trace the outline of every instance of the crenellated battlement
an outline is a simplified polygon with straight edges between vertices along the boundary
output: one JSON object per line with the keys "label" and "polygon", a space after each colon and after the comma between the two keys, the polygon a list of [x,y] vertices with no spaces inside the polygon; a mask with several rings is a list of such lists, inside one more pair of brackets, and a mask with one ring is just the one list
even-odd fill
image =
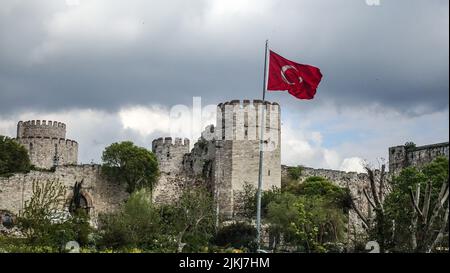
{"label": "crenellated battlement", "polygon": [[169,147],[186,147],[186,145],[189,149],[190,141],[190,140],[186,138],[182,139],[183,138],[177,138],[173,139],[172,137],[162,137],[152,141],[152,149],[155,150],[155,148],[162,147],[162,146]]}
{"label": "crenellated battlement", "polygon": [[190,149],[189,147],[190,143],[189,139],[176,138],[174,139],[170,137],[163,138],[159,138],[152,141],[152,151],[155,155],[158,161],[159,165],[160,171],[164,173],[177,173],[182,171],[182,166],[183,158],[185,154],[189,153]]}
{"label": "crenellated battlement", "polygon": [[238,107],[242,109],[251,106],[258,108],[264,105],[266,106],[266,109],[279,110],[279,104],[276,102],[263,101],[261,100],[256,99],[252,100],[233,100],[222,103],[219,103],[217,107],[223,112],[226,108],[228,106]]}
{"label": "crenellated battlement", "polygon": [[17,127],[17,138],[30,137],[34,137],[41,136],[39,137],[61,138],[66,138],[66,124],[57,121],[45,120],[30,120],[28,121],[19,121]]}
{"label": "crenellated battlement", "polygon": [[16,141],[27,149],[31,163],[37,167],[42,168],[49,168],[57,166],[75,164],[77,163],[78,155],[78,143],[74,140],[66,139],[66,124],[57,121],[45,120],[31,120],[27,121],[19,121],[17,127],[17,134]]}
{"label": "crenellated battlement", "polygon": [[264,119],[263,119],[266,129],[264,138],[270,138],[272,139],[279,138],[279,134],[281,127],[281,121],[280,119],[281,113],[279,104],[275,102],[264,101],[260,100],[232,100],[227,102],[218,104],[217,109],[216,135],[217,139],[228,140],[256,140],[260,139],[261,116],[264,110]]}

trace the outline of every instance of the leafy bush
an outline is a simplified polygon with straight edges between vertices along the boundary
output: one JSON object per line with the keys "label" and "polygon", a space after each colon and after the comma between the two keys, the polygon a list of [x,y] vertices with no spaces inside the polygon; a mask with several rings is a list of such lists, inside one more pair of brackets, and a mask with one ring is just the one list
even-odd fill
{"label": "leafy bush", "polygon": [[71,231],[66,232],[67,228],[65,223],[66,217],[63,208],[65,199],[64,199],[66,191],[64,186],[57,180],[53,180],[51,181],[43,182],[33,181],[32,188],[33,195],[30,200],[26,201],[24,209],[20,216],[18,218],[18,225],[31,244],[36,245],[60,245],[66,240],[74,236],[73,234],[67,234]]}
{"label": "leafy bush", "polygon": [[126,248],[152,248],[156,242],[160,229],[160,224],[161,220],[157,209],[152,204],[150,198],[150,193],[144,189],[133,193],[119,211],[109,214],[104,214],[99,216],[99,230],[101,237],[97,245],[102,249],[109,248],[117,249]]}
{"label": "leafy bush", "polygon": [[305,209],[305,205],[302,199],[290,193],[285,192],[281,194],[273,201],[268,205],[268,214],[267,219],[270,225],[270,233],[274,236],[278,238],[282,237],[285,244],[296,247],[298,251],[305,252],[312,252],[318,250],[318,245],[315,240],[318,232],[317,228],[312,221],[312,215]]}
{"label": "leafy bush", "polygon": [[279,241],[282,237],[284,244],[297,247],[299,251],[314,252],[323,252],[327,250],[322,246],[326,243],[337,243],[343,240],[346,231],[347,213],[351,203],[349,199],[350,197],[348,190],[337,186],[326,179],[321,177],[310,177],[301,183],[297,181],[289,183],[281,194],[273,194],[268,206],[267,219],[270,225],[270,233]]}
{"label": "leafy bush", "polygon": [[316,176],[306,178],[304,182],[300,183],[290,183],[285,190],[298,196],[321,196],[328,200],[330,204],[343,209],[347,210],[351,207],[351,203],[350,196],[348,189],[342,188],[334,184],[325,178]]}
{"label": "leafy bush", "polygon": [[211,194],[205,187],[195,187],[191,188],[185,189],[180,199],[175,204],[173,218],[168,220],[171,226],[168,230],[171,230],[176,237],[177,245],[177,251],[197,252],[202,250],[209,242],[213,236],[215,228],[215,212],[213,199]]}
{"label": "leafy bush", "polygon": [[88,243],[88,236],[92,231],[89,222],[89,217],[84,210],[75,211],[72,216],[65,208],[66,200],[65,201],[66,188],[57,180],[52,180],[43,182],[33,181],[32,190],[33,193],[31,199],[25,202],[24,210],[18,218],[18,226],[26,237],[26,241],[29,246],[43,246],[62,250],[63,246],[69,241],[75,240],[82,244]]}
{"label": "leafy bush", "polygon": [[[248,183],[244,183],[243,190],[236,195],[236,203],[242,206],[236,210],[236,215],[242,217],[246,220],[254,219],[256,216],[257,193],[257,189],[253,185]],[[281,193],[280,189],[274,186],[271,190],[263,191],[261,198],[261,213],[262,217],[266,217],[267,213],[268,204],[273,201],[275,197]]]}
{"label": "leafy bush", "polygon": [[289,177],[293,180],[298,180],[301,176],[302,172],[302,168],[301,166],[298,166],[294,167],[288,167],[288,173]]}
{"label": "leafy bush", "polygon": [[256,229],[251,225],[242,222],[238,222],[224,227],[220,229],[215,237],[213,242],[218,246],[225,247],[242,248],[246,248],[252,250],[250,251],[255,251],[256,247],[255,241],[256,235]]}

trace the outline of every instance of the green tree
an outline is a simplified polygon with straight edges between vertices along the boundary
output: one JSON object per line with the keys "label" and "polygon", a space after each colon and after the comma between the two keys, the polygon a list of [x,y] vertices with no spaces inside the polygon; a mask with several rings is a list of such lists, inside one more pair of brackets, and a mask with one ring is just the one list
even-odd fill
{"label": "green tree", "polygon": [[287,243],[296,243],[294,239],[295,237],[294,235],[295,231],[293,230],[292,223],[296,221],[297,218],[304,215],[299,215],[298,209],[293,206],[298,201],[298,197],[290,193],[285,192],[277,196],[273,201],[268,204],[268,213],[266,219],[270,226],[269,228],[271,235],[275,237],[275,241],[280,241],[281,237],[283,237],[283,240]]}
{"label": "green tree", "polygon": [[33,181],[31,198],[25,202],[25,206],[18,218],[18,226],[25,235],[29,245],[51,247],[60,252],[67,241],[75,240],[84,246],[88,241],[88,236],[92,231],[89,222],[89,217],[84,210],[75,210],[71,216],[66,207],[67,202],[66,197],[66,189],[64,185],[57,180],[52,180],[48,181]]}
{"label": "green tree", "polygon": [[284,241],[292,245],[299,247],[299,251],[305,251],[309,252],[316,251],[324,251],[323,245],[326,243],[338,243],[344,238],[347,218],[347,213],[350,206],[350,197],[347,189],[342,188],[335,185],[326,179],[321,177],[310,177],[301,183],[297,182],[290,183],[284,188],[282,193],[275,194],[268,206],[268,218],[271,228],[271,232],[277,236],[282,236]]}
{"label": "green tree", "polygon": [[[244,183],[243,190],[237,193],[236,198],[236,203],[240,204],[240,206],[237,210],[236,215],[242,217],[244,220],[251,221],[256,218],[257,191],[256,187],[249,183]],[[264,218],[267,214],[268,204],[276,198],[282,191],[278,188],[273,186],[271,190],[267,190],[262,192],[261,203],[261,216]]]}
{"label": "green tree", "polygon": [[319,244],[323,244],[327,242],[338,242],[342,240],[345,233],[348,211],[351,207],[351,198],[348,189],[342,188],[334,184],[325,178],[321,177],[313,176],[307,178],[303,183],[292,184],[288,191],[302,197],[304,204],[313,217],[311,220],[318,229],[317,237],[317,241]]}
{"label": "green tree", "polygon": [[340,243],[344,238],[346,229],[347,217],[342,208],[334,205],[327,197],[318,195],[313,195],[309,196],[301,196],[300,200],[301,200],[307,212],[311,223],[316,229],[314,241],[316,242],[316,246],[321,246],[327,243]]}
{"label": "green tree", "polygon": [[0,176],[8,176],[14,173],[23,172],[27,172],[31,169],[31,165],[28,154],[27,150],[21,145],[12,139],[4,136],[0,136]]}
{"label": "green tree", "polygon": [[127,191],[131,193],[136,190],[146,187],[152,191],[157,181],[159,174],[157,160],[153,153],[144,148],[135,146],[131,141],[125,141],[120,143],[113,143],[104,150],[102,157],[103,163],[102,168],[103,173],[110,179],[121,182],[125,182],[127,186]]}
{"label": "green tree", "polygon": [[99,231],[100,235],[99,248],[125,249],[130,248],[157,249],[157,242],[161,227],[161,218],[158,210],[152,203],[150,198],[151,194],[145,189],[133,192],[129,198],[119,210],[113,213],[107,214],[103,214],[99,216]]}
{"label": "green tree", "polygon": [[[397,177],[394,177],[392,185],[392,191],[387,197],[385,201],[386,214],[389,221],[393,223],[390,229],[392,239],[391,248],[395,251],[430,252],[435,250],[436,246],[444,242],[444,238],[448,236],[448,213],[449,209],[448,200],[449,189],[448,182],[448,178],[449,163],[447,158],[439,157],[432,162],[419,169],[412,167],[404,169]],[[446,244],[448,247],[448,239]]]}
{"label": "green tree", "polygon": [[290,193],[285,192],[277,196],[268,206],[268,211],[267,220],[270,225],[270,233],[275,236],[278,242],[282,236],[284,242],[289,245],[296,247],[298,251],[305,252],[312,252],[321,251],[320,245],[316,241],[318,230],[313,221],[311,212],[306,209],[304,198],[298,197]]}
{"label": "green tree", "polygon": [[214,210],[213,201],[210,192],[201,187],[191,187],[184,190],[182,195],[176,202],[155,207],[150,200],[151,193],[145,188],[134,192],[118,212],[100,215],[99,220],[99,247],[126,251],[131,248],[139,248],[146,251],[159,252],[165,252],[200,251],[207,246],[214,234]]}
{"label": "green tree", "polygon": [[176,237],[177,247],[177,252],[188,251],[198,251],[203,247],[207,246],[214,234],[215,228],[215,212],[213,199],[211,193],[204,187],[186,188],[182,195],[175,205],[172,216],[168,221],[170,225],[169,231],[171,230]]}

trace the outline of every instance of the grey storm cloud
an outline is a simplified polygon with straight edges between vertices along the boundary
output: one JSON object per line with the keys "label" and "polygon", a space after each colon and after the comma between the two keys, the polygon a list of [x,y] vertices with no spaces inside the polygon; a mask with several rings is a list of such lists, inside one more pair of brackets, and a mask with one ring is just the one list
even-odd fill
{"label": "grey storm cloud", "polygon": [[[238,98],[257,98],[261,96],[264,41],[268,37],[273,50],[290,59],[320,67],[324,76],[315,103],[332,103],[340,107],[376,105],[393,109],[408,115],[418,115],[448,108],[449,70],[449,27],[448,0],[422,1],[380,1],[381,6],[368,6],[364,0],[340,1],[285,1],[129,1],[79,0],[79,5],[67,5],[67,1],[7,1],[0,6],[0,114],[4,115],[21,110],[54,110],[78,108],[92,108],[114,111],[125,105],[156,103],[166,105],[192,102],[192,96],[201,96],[206,104]],[[295,107],[295,101],[286,94],[269,94],[270,99]],[[305,107],[314,107],[306,102]]]}

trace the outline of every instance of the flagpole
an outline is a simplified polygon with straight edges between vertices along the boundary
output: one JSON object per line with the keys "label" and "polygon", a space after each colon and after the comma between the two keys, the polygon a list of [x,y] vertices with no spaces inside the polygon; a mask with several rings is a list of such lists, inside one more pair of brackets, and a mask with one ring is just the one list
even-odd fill
{"label": "flagpole", "polygon": [[262,100],[263,100],[262,111],[260,118],[261,122],[260,127],[260,133],[259,156],[259,173],[258,178],[257,201],[257,213],[256,217],[257,239],[257,251],[261,250],[260,249],[261,239],[261,198],[262,194],[263,174],[263,146],[264,142],[265,120],[265,97],[267,86],[267,65],[268,59],[267,61],[268,51],[268,40],[266,40],[265,47],[264,75],[263,89],[263,93]]}

